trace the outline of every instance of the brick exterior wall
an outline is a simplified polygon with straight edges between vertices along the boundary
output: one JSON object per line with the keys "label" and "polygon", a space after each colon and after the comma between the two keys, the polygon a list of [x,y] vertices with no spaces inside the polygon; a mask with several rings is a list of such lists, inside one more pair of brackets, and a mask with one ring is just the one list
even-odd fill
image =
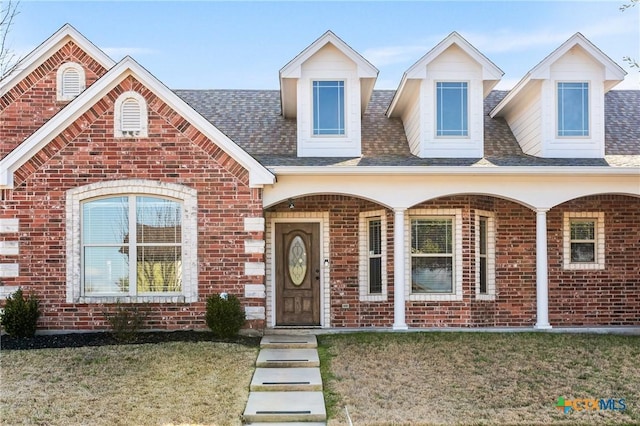
{"label": "brick exterior wall", "polygon": [[[109,328],[104,316],[115,305],[66,303],[66,269],[65,198],[67,190],[96,182],[126,179],[144,179],[184,185],[197,190],[198,208],[198,303],[153,303],[148,305],[149,315],[146,327],[150,329],[204,329],[205,299],[213,293],[228,292],[239,296],[245,306],[264,306],[264,298],[245,298],[245,284],[263,284],[264,276],[245,276],[245,262],[264,262],[264,253],[246,253],[245,241],[264,240],[264,230],[246,231],[244,218],[262,217],[262,190],[250,188],[248,174],[240,165],[132,77],[128,77],[89,110],[15,174],[15,190],[5,191],[7,199],[3,201],[2,219],[19,219],[19,255],[0,256],[0,262],[20,264],[19,276],[1,279],[6,286],[22,286],[27,293],[33,292],[41,298],[43,314],[38,323],[39,329],[60,330],[92,330]],[[113,138],[113,104],[118,95],[127,90],[137,90],[147,101],[149,111],[149,138]],[[264,328],[263,319],[248,322],[249,327]],[[13,234],[1,234],[0,238],[13,239]]]}
{"label": "brick exterior wall", "polygon": [[70,41],[0,98],[0,158],[3,157],[39,128],[62,108],[67,105],[70,101],[57,101],[57,91],[56,72],[61,65],[68,62],[75,62],[81,65],[85,71],[86,85],[87,88],[108,71],[74,43]]}
{"label": "brick exterior wall", "polygon": [[[621,196],[599,196],[579,199],[554,208],[548,213],[550,312],[552,326],[608,325],[640,325],[640,267],[637,260],[640,256],[640,200]],[[409,327],[532,327],[536,322],[536,213],[529,208],[507,200],[481,196],[451,196],[429,201],[412,207],[424,209],[462,209],[463,300],[459,301],[406,301],[406,321]],[[330,291],[331,327],[390,327],[393,323],[394,262],[393,257],[393,213],[386,209],[388,298],[383,302],[359,301],[358,218],[360,212],[383,209],[375,203],[346,196],[325,195],[296,198],[295,212],[329,212],[331,272]],[[607,269],[599,271],[566,271],[561,269],[562,255],[562,215],[564,211],[605,211]],[[475,213],[477,209],[495,213],[496,235],[495,245],[496,293],[495,300],[478,300],[475,295]],[[268,210],[276,212],[289,212],[288,203],[282,203]]]}
{"label": "brick exterior wall", "polygon": [[[550,323],[555,326],[588,325],[640,325],[640,199],[618,195],[599,195],[573,200],[557,206],[548,213],[549,251],[549,313]],[[563,270],[563,212],[604,212],[605,242],[605,268],[598,270]]]}

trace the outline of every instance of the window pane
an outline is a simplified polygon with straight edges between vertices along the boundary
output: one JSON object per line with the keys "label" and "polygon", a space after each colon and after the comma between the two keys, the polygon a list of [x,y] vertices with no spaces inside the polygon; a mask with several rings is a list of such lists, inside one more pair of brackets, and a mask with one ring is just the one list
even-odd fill
{"label": "window pane", "polygon": [[486,257],[482,257],[481,259],[480,257],[480,263],[479,267],[480,267],[479,273],[480,279],[479,286],[479,290],[480,294],[486,294],[487,292],[487,259]]}
{"label": "window pane", "polygon": [[378,257],[374,258],[369,258],[369,294],[382,294],[382,258]]}
{"label": "window pane", "polygon": [[587,221],[571,221],[571,240],[595,240],[595,223],[592,219]]}
{"label": "window pane", "polygon": [[116,197],[103,199],[87,202],[82,205],[83,210],[82,221],[83,245],[94,244],[121,244],[124,240],[128,233],[128,197]]}
{"label": "window pane", "polygon": [[377,255],[381,254],[381,220],[369,220],[369,251],[370,255]]}
{"label": "window pane", "polygon": [[115,293],[127,293],[129,289],[128,268],[128,256],[122,253],[121,247],[84,247],[84,290],[85,294]]}
{"label": "window pane", "polygon": [[487,218],[482,216],[479,220],[479,247],[481,255],[486,255],[487,251]]}
{"label": "window pane", "polygon": [[595,243],[571,243],[571,262],[595,262]]}
{"label": "window pane", "polygon": [[162,292],[181,292],[181,247],[177,246],[143,246],[137,248],[137,293]]}
{"label": "window pane", "polygon": [[139,244],[146,243],[164,243],[175,244],[181,242],[181,206],[179,203],[165,199],[149,197],[136,197],[136,203],[137,241]]}
{"label": "window pane", "polygon": [[453,293],[453,259],[450,257],[445,258],[433,257],[412,257],[412,293]]}
{"label": "window pane", "polygon": [[558,83],[558,136],[589,136],[589,131],[588,87],[588,83]]}
{"label": "window pane", "polygon": [[452,253],[452,219],[414,219],[412,222],[412,253],[417,254],[440,254],[444,253],[448,254]]}
{"label": "window pane", "polygon": [[437,136],[468,136],[468,131],[467,82],[436,82],[437,100]]}
{"label": "window pane", "polygon": [[341,135],[345,134],[344,113],[344,81],[313,81],[313,135]]}

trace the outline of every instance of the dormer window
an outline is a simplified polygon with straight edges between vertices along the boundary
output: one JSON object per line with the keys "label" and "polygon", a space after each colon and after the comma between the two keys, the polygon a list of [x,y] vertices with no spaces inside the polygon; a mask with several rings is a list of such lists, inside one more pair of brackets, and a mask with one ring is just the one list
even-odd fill
{"label": "dormer window", "polygon": [[145,100],[138,92],[130,91],[120,95],[116,101],[114,106],[115,110],[114,119],[114,133],[115,137],[127,138],[133,138],[146,137],[148,133],[147,128],[148,115],[147,110],[147,105]]}
{"label": "dormer window", "polygon": [[467,137],[469,133],[468,130],[468,84],[465,82],[436,82],[437,100],[436,112],[437,116],[437,136],[442,137],[452,136],[461,137]]}
{"label": "dormer window", "polygon": [[345,135],[345,110],[344,81],[313,81],[313,135]]}
{"label": "dormer window", "polygon": [[84,70],[81,65],[73,62],[62,64],[57,72],[57,101],[66,101],[74,99],[77,96],[84,90],[86,86]]}
{"label": "dormer window", "polygon": [[580,137],[589,136],[589,87],[587,82],[557,82],[557,133],[558,137]]}

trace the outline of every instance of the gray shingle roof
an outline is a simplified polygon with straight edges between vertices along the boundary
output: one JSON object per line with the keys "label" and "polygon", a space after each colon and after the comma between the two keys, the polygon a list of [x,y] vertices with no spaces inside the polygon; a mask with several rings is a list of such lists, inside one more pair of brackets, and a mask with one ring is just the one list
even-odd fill
{"label": "gray shingle roof", "polygon": [[504,91],[493,91],[485,100],[485,158],[421,159],[410,153],[402,122],[398,118],[388,119],[385,113],[394,94],[393,90],[375,90],[362,120],[362,158],[296,158],[296,120],[282,118],[280,104],[280,92],[276,90],[176,90],[175,93],[246,151],[267,167],[286,166],[467,166],[481,167],[502,166],[591,166],[640,167],[640,91],[610,91],[605,97],[605,134],[606,154],[604,159],[543,159],[524,154],[504,119],[500,118],[490,118],[488,114],[508,92]]}

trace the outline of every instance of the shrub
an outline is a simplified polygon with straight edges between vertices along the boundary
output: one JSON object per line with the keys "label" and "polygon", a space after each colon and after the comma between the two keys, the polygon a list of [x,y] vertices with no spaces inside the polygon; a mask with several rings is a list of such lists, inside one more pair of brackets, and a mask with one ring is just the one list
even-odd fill
{"label": "shrub", "polygon": [[118,301],[115,306],[113,312],[104,311],[104,316],[110,325],[114,336],[118,341],[129,342],[137,340],[137,334],[144,324],[147,317],[147,312],[136,305],[125,305]]}
{"label": "shrub", "polygon": [[222,338],[230,338],[236,336],[245,322],[245,313],[243,308],[240,303],[239,299],[234,295],[222,293],[222,295],[214,294],[207,299],[206,308],[206,323],[216,336]]}
{"label": "shrub", "polygon": [[27,298],[24,297],[22,289],[20,288],[7,298],[4,310],[0,316],[0,322],[9,335],[22,338],[35,336],[37,321],[40,315],[39,302],[36,297],[32,294]]}

